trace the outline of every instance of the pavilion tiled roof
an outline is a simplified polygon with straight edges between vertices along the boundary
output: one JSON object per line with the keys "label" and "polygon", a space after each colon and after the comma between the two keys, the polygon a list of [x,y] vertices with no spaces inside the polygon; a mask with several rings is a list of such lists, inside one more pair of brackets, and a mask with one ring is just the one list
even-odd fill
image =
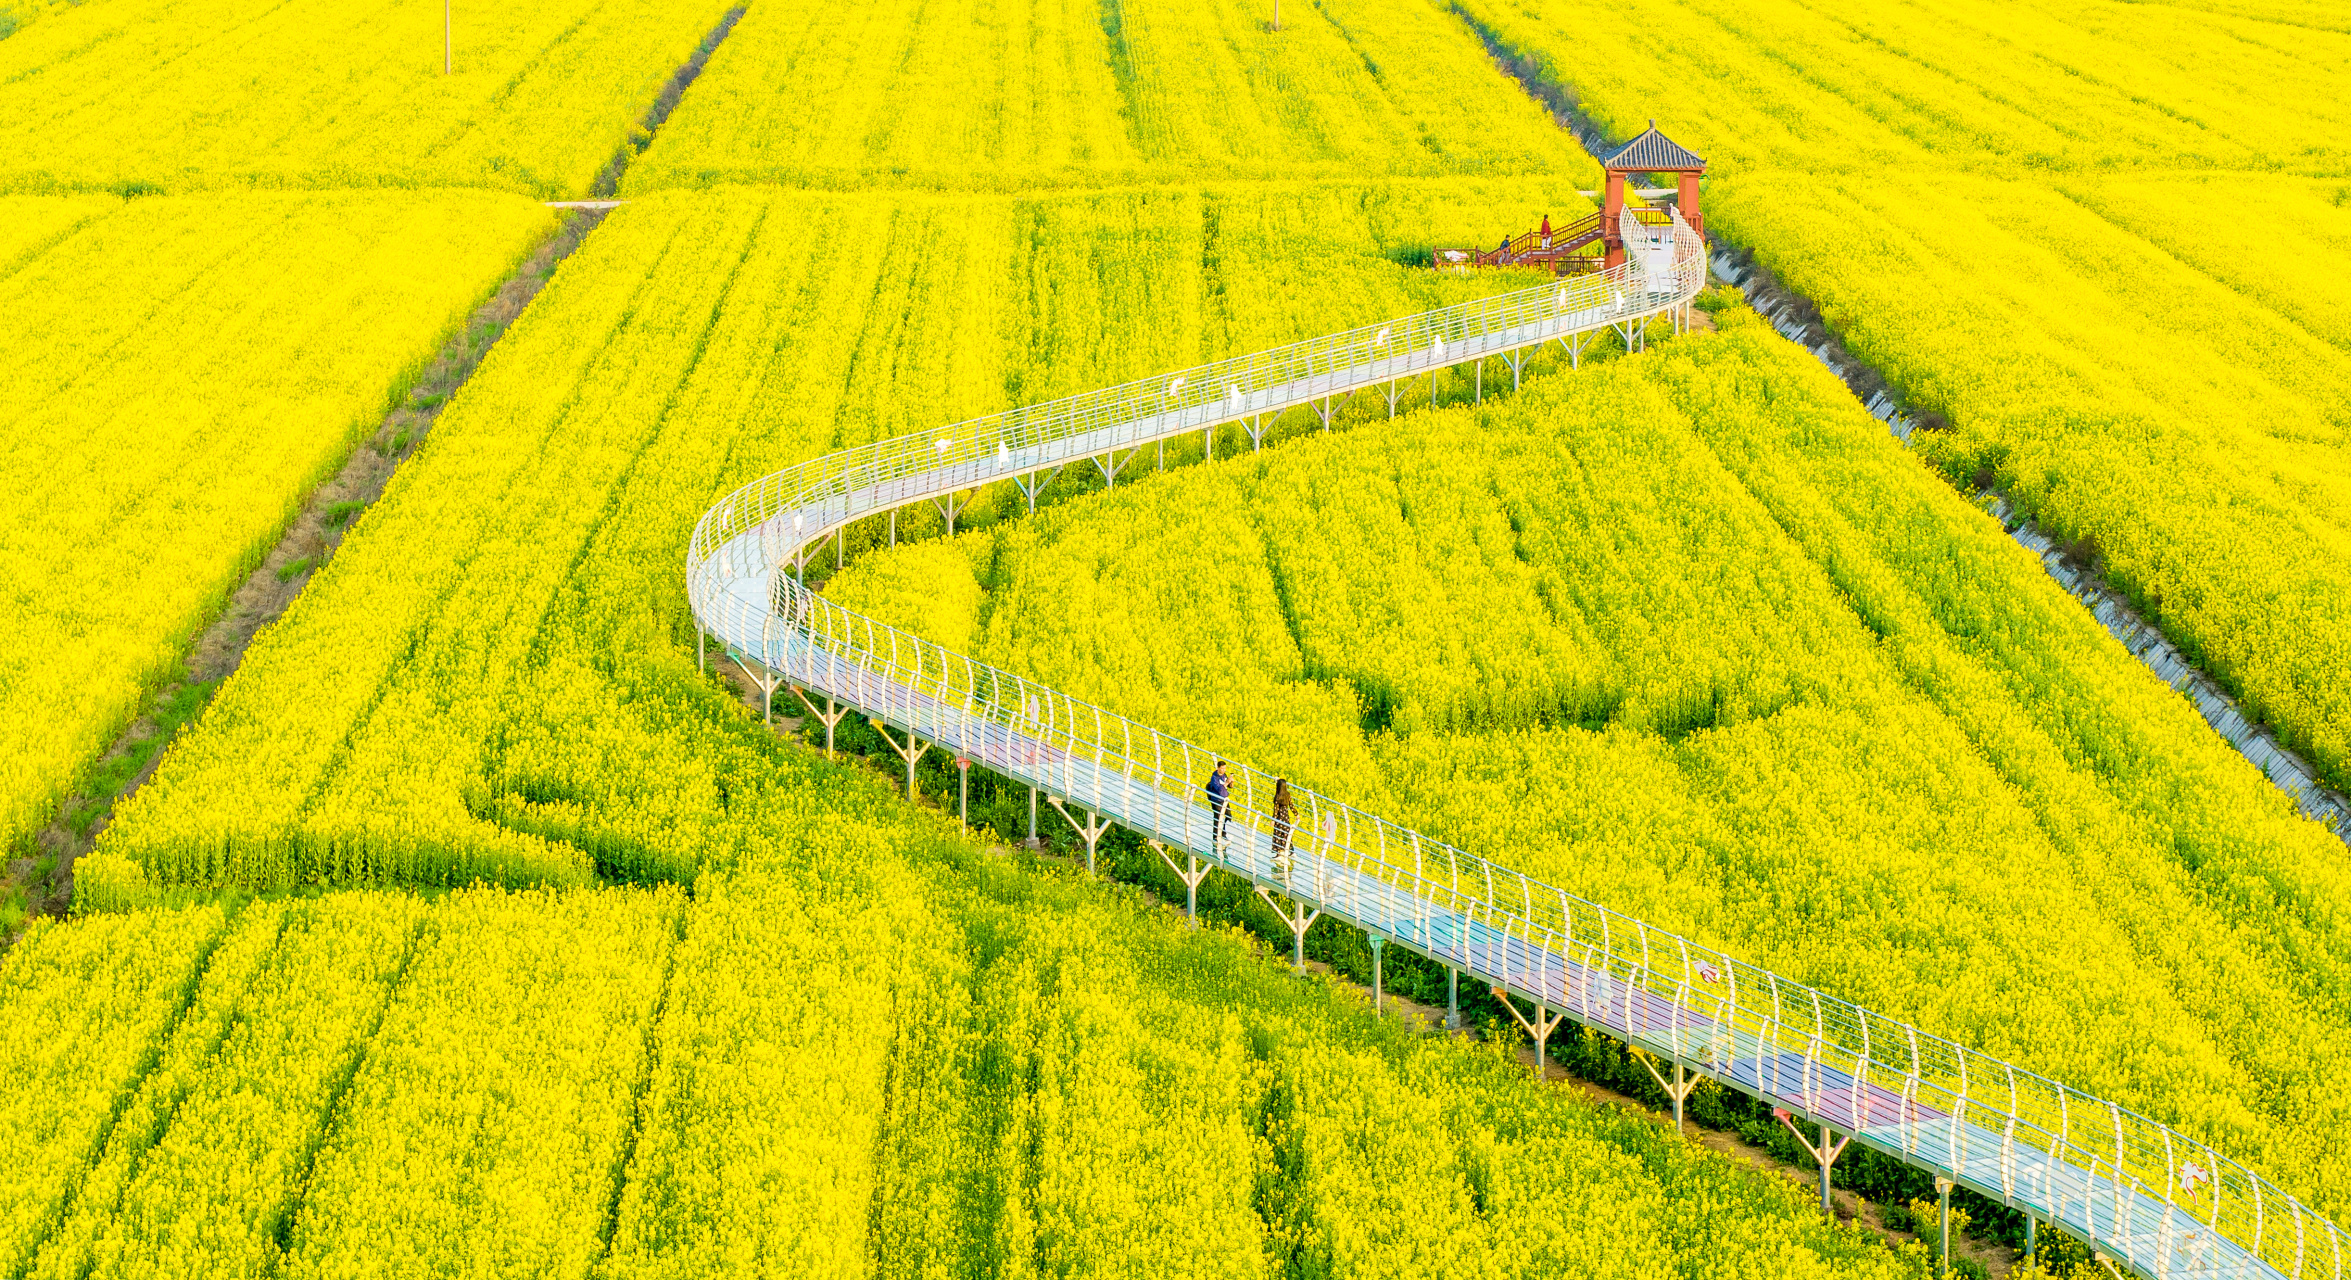
{"label": "pavilion tiled roof", "polygon": [[1647,130],[1604,160],[1604,169],[1645,172],[1702,169],[1705,163],[1703,159],[1662,135],[1652,120]]}

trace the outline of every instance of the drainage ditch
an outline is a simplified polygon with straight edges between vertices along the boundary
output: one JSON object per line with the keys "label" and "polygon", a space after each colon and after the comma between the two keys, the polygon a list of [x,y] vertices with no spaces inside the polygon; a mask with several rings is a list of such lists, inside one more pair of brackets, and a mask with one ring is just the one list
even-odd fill
{"label": "drainage ditch", "polygon": [[[2159,678],[2186,697],[2210,726],[2293,802],[2299,811],[2351,844],[2351,799],[2328,788],[2308,761],[2281,744],[2272,730],[2252,720],[2214,678],[2199,669],[2094,568],[2069,555],[2062,544],[1995,488],[1977,488],[1974,494],[2019,544],[2032,551],[2053,580],[2087,608],[2102,626]],[[1752,250],[1716,241],[1710,265],[1716,277],[1740,289],[1749,304],[1785,338],[1807,349],[1840,379],[1870,413],[1907,445],[1915,431],[1944,429],[1949,423],[1929,411],[1908,407],[1882,373],[1853,354],[1810,299],[1790,289],[1755,259]],[[1452,11],[1483,44],[1500,69],[1547,109],[1596,160],[1615,150],[1603,130],[1583,111],[1573,91],[1555,81],[1534,61],[1515,52],[1467,11],[1454,4]]]}

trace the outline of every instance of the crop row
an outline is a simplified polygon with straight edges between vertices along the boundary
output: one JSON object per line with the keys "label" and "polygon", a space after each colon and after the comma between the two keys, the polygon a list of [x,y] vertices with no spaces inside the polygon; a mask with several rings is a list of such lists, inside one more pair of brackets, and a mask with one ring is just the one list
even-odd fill
{"label": "crop row", "polygon": [[[2312,1116],[2341,1110],[2322,1067],[2351,1026],[2328,1011],[2351,948],[2325,904],[2343,891],[2338,844],[2303,818],[2047,580],[1999,526],[1909,459],[1825,372],[1742,310],[1722,313],[1731,331],[1531,387],[1503,405],[1360,429],[1046,511],[1035,520],[861,560],[827,588],[844,605],[964,634],[941,641],[1420,828],[1584,895],[2194,1130],[2322,1200],[2338,1177]],[[928,577],[933,605],[910,609],[907,586]]]}
{"label": "crop row", "polygon": [[0,349],[15,372],[1,388],[0,575],[12,589],[12,622],[0,644],[0,834],[13,842],[40,823],[79,770],[127,723],[145,686],[177,665],[191,636],[277,538],[310,489],[339,464],[460,318],[552,223],[546,211],[511,196],[392,194],[330,197],[210,196],[181,199],[10,198],[0,239]]}
{"label": "crop row", "polygon": [[726,0],[562,0],[449,8],[450,74],[444,75],[444,7],[384,0],[352,5],[313,0],[259,6],[226,0],[96,0],[49,14],[0,46],[0,190],[34,192],[68,190],[181,191],[228,188],[481,187],[551,198],[581,195],[630,138],[660,89],[731,7]]}
{"label": "crop row", "polygon": [[[406,896],[337,892],[312,900],[115,914],[35,931],[0,964],[0,1025],[54,1033],[59,1010],[106,1011],[132,970],[86,963],[102,947],[166,972],[159,1012],[110,1032],[131,1056],[41,1056],[37,1033],[0,1051],[25,1100],[9,1138],[56,1183],[16,1229],[16,1266],[30,1275],[527,1273],[624,1279],[755,1269],[819,1276],[1137,1271],[1186,1275],[1266,1274],[1291,1261],[1337,1273],[1612,1274],[1723,1266],[1726,1242],[1788,1275],[1916,1276],[1919,1263],[1817,1215],[1801,1189],[1569,1090],[1542,1089],[1495,1047],[1418,1037],[1322,981],[1293,979],[1241,934],[1187,929],[1172,912],[983,852],[848,769],[780,750],[737,711],[703,731],[731,794],[676,809],[759,850],[701,878],[691,903],[669,890],[464,891],[428,905]],[[621,716],[648,740],[666,733],[661,706],[640,703]],[[626,821],[627,802],[589,801],[582,822]],[[109,1135],[70,1132],[118,1113]]]}
{"label": "crop row", "polygon": [[754,180],[815,187],[928,187],[989,190],[1263,178],[1353,179],[1399,175],[1547,173],[1597,179],[1590,159],[1524,94],[1497,73],[1466,27],[1427,0],[1293,0],[1273,31],[1271,6],[1254,0],[1106,0],[1101,5],[1023,4],[1000,6],[891,0],[846,11],[807,0],[754,4],[627,178],[629,192]]}

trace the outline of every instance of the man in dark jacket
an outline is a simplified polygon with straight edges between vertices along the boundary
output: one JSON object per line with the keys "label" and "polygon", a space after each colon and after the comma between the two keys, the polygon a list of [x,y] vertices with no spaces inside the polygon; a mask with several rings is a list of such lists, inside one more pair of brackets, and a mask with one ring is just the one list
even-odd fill
{"label": "man in dark jacket", "polygon": [[1221,844],[1229,807],[1229,796],[1230,786],[1224,762],[1219,759],[1206,785],[1206,791],[1212,813],[1212,846]]}

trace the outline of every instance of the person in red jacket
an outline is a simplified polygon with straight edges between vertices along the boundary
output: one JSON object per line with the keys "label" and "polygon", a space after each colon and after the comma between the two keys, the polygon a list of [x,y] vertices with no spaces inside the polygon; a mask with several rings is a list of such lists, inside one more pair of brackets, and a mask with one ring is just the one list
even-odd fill
{"label": "person in red jacket", "polygon": [[1552,230],[1550,221],[1547,214],[1542,219],[1539,232],[1541,247],[1547,251],[1551,246]]}

